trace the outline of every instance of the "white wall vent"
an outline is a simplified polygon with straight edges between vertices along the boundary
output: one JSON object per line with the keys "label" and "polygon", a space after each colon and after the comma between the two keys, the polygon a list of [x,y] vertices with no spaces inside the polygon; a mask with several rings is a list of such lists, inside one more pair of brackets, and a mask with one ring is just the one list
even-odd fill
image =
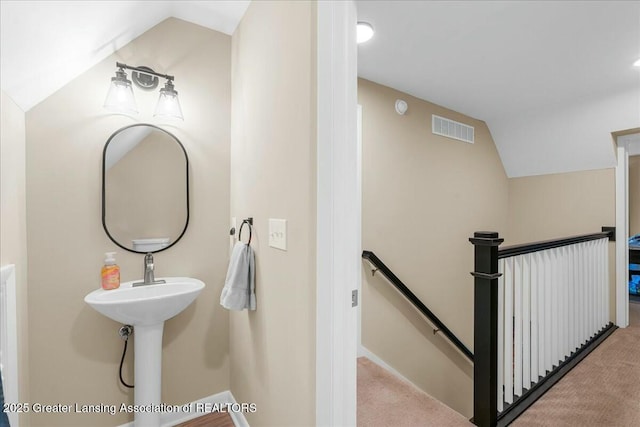
{"label": "white wall vent", "polygon": [[458,140],[469,143],[474,143],[474,127],[435,115],[432,115],[432,133],[438,135]]}

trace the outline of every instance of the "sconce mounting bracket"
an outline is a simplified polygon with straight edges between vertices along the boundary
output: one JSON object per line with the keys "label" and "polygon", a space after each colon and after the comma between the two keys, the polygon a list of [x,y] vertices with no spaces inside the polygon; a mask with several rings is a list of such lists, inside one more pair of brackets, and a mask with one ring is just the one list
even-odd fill
{"label": "sconce mounting bracket", "polygon": [[140,66],[135,68],[137,69],[131,72],[132,80],[139,88],[145,90],[152,90],[158,87],[159,82],[159,78],[155,74],[154,70],[148,67],[144,66]]}

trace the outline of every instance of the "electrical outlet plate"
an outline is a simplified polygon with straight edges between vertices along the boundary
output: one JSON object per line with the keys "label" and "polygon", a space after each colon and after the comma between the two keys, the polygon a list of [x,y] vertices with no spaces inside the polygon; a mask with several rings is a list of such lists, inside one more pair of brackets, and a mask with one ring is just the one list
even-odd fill
{"label": "electrical outlet plate", "polygon": [[274,248],[279,249],[286,251],[287,249],[287,219],[277,219],[269,218],[269,246]]}

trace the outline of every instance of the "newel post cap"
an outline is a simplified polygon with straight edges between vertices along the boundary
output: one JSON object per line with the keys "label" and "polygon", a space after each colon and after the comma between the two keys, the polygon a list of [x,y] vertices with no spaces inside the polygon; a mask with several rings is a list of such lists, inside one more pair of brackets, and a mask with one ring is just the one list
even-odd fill
{"label": "newel post cap", "polygon": [[479,231],[474,233],[474,237],[468,239],[473,245],[487,246],[498,246],[505,240],[499,237],[499,233],[491,231]]}

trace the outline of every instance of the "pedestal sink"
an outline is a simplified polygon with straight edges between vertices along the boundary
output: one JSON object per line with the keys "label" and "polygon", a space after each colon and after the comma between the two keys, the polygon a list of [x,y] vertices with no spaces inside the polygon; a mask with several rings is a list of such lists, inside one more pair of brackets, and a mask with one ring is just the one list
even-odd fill
{"label": "pedestal sink", "polygon": [[162,340],[164,321],[178,314],[193,302],[205,286],[203,282],[197,279],[182,277],[163,278],[167,283],[132,287],[133,282],[123,282],[118,289],[108,290],[98,289],[85,296],[85,302],[102,314],[118,322],[134,326],[135,346],[134,368],[135,374],[134,404],[140,407],[151,408],[151,411],[135,412],[135,427],[160,427],[160,412],[153,410],[153,406],[161,404],[161,376]]}

